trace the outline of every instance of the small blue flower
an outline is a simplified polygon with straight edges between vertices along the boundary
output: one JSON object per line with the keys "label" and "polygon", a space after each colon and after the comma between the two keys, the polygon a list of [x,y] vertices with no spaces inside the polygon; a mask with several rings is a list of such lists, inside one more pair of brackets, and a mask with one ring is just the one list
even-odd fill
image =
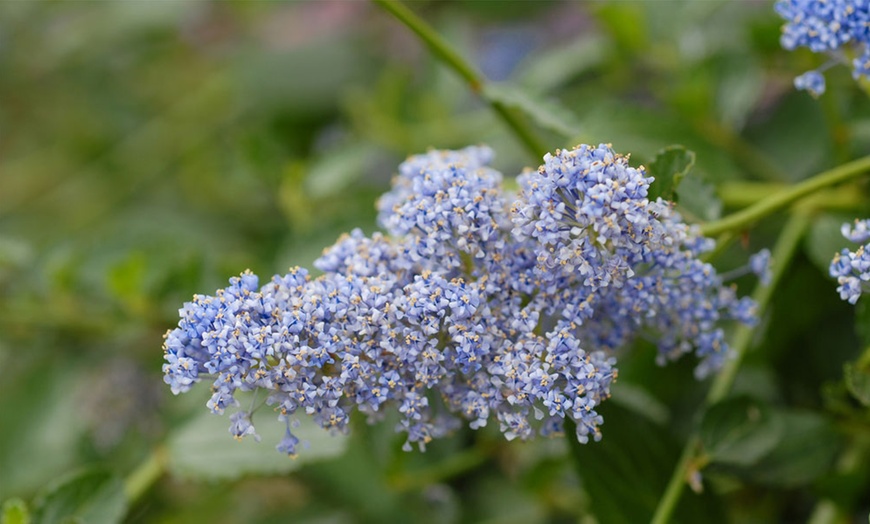
{"label": "small blue flower", "polygon": [[[830,265],[829,270],[830,275],[838,280],[838,291],[842,299],[855,305],[863,292],[870,290],[870,243],[858,247],[854,252],[845,248],[835,255]],[[870,219],[860,220],[856,219],[853,224],[846,223],[842,225],[841,232],[846,239],[857,243],[863,243],[870,240]]]}
{"label": "small blue flower", "polygon": [[798,76],[794,78],[794,85],[797,90],[805,90],[815,97],[821,96],[824,92],[826,87],[825,78],[820,72],[813,70]]}
{"label": "small blue flower", "polygon": [[283,438],[276,447],[277,451],[292,457],[296,457],[296,448],[299,443],[299,439],[291,432],[289,425],[288,425]]}
{"label": "small blue flower", "polygon": [[841,232],[844,237],[853,242],[858,243],[864,243],[870,240],[870,219],[858,220],[857,218],[852,225],[846,223],[841,226]]}
{"label": "small blue flower", "polygon": [[240,411],[230,415],[231,426],[229,430],[230,432],[236,440],[242,440],[244,436],[252,435],[256,441],[260,441],[260,437],[256,432],[251,420],[251,413],[244,411]]}
{"label": "small blue flower", "polygon": [[[860,55],[852,61],[853,75],[856,79],[867,76],[870,71],[870,33],[867,29],[870,18],[870,3],[866,0],[780,0],[775,5],[775,10],[787,22],[782,30],[781,43],[785,49],[793,50],[799,47],[806,47],[817,53],[827,53],[833,61],[821,68],[824,69],[836,62],[844,62],[842,48],[852,52],[856,52]],[[796,88],[806,90],[814,96],[819,96],[825,91],[825,81],[820,71],[811,71],[797,77],[795,81]]]}
{"label": "small blue flower", "polygon": [[769,285],[772,279],[771,266],[771,252],[767,249],[763,249],[749,258],[749,268],[759,279],[760,283],[763,285]]}

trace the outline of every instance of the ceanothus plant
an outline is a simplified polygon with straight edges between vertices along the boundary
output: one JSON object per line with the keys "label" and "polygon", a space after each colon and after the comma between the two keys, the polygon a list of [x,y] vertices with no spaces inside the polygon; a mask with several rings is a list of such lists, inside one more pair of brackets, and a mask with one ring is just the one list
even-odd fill
{"label": "ceanothus plant", "polygon": [[[234,11],[198,9],[195,21],[148,33],[159,39],[183,30],[169,50],[194,72],[215,74],[178,112],[173,107],[89,166],[114,182],[118,165],[136,165],[145,149],[167,143],[172,156],[141,167],[142,178],[120,189],[154,187],[121,224],[92,228],[86,247],[110,230],[124,231],[124,242],[97,256],[81,281],[70,277],[78,258],[17,241],[24,208],[47,209],[65,196],[84,197],[104,179],[81,176],[44,200],[33,190],[50,186],[47,171],[80,172],[81,147],[28,150],[19,139],[6,148],[22,173],[76,150],[70,170],[38,169],[35,181],[9,183],[8,226],[0,232],[0,278],[10,298],[3,308],[10,332],[39,333],[46,343],[69,337],[77,347],[104,333],[119,341],[130,330],[120,313],[138,317],[143,333],[157,321],[150,306],[204,274],[228,254],[212,241],[218,234],[256,253],[318,235],[339,236],[331,222],[306,229],[314,207],[352,212],[365,194],[349,177],[368,171],[385,152],[489,139],[500,148],[522,147],[508,162],[542,164],[511,178],[493,168],[494,150],[481,145],[414,155],[399,165],[389,191],[376,202],[379,232],[347,231],[310,266],[263,278],[245,270],[225,287],[185,302],[163,342],[163,379],[174,395],[210,387],[205,410],[183,421],[169,409],[152,442],[130,431],[116,451],[81,446],[81,412],[102,410],[67,393],[86,376],[63,360],[50,365],[0,339],[0,362],[16,376],[0,417],[8,427],[0,451],[0,496],[10,485],[29,496],[35,478],[57,473],[18,451],[34,448],[43,457],[63,456],[53,438],[71,426],[65,446],[102,463],[33,492],[33,519],[21,499],[0,505],[0,522],[121,522],[132,507],[160,520],[180,507],[204,520],[280,521],[299,508],[293,519],[445,522],[515,518],[667,523],[748,520],[865,521],[870,505],[870,310],[860,297],[870,290],[870,218],[842,225],[842,234],[859,247],[833,252],[842,215],[868,217],[868,129],[870,79],[870,0],[776,0],[765,6],[720,1],[673,15],[657,2],[539,3],[526,31],[553,33],[525,58],[510,44],[516,30],[482,16],[491,5],[469,9],[458,4],[425,6],[450,21],[485,71],[487,57],[508,55],[515,71],[494,83],[401,1],[375,0],[321,12],[312,34],[343,32],[340,46],[297,34],[292,42],[274,41],[270,6],[221,33],[224,58],[257,66],[218,68],[200,33]],[[357,32],[356,19],[381,16],[368,3],[394,17],[469,88],[467,99],[427,67],[407,73],[427,57],[417,51],[379,57],[365,43],[407,44],[375,23]],[[807,97],[785,96],[780,67],[786,53],[769,45],[776,36],[787,51],[806,46],[819,67],[796,77],[794,86],[819,97],[828,67],[846,65],[857,80],[828,93],[818,108]],[[157,210],[151,198],[186,199],[195,195],[202,205],[184,207],[172,229],[146,224],[157,253],[121,258],[143,212]],[[198,501],[187,489],[143,499],[166,473],[202,481],[273,475],[218,502],[223,488]],[[127,108],[149,110],[152,89],[146,81],[134,98],[80,106],[96,113],[90,131],[128,129]],[[33,39],[10,65],[37,63],[6,89],[18,93],[20,80],[55,70],[41,63],[69,39]],[[259,85],[262,48],[250,39],[266,43],[292,71],[278,101]],[[51,271],[40,277],[56,293],[22,292],[9,275],[32,259]],[[646,168],[605,144],[550,150],[554,143],[577,143],[579,136],[618,141],[648,161]],[[384,70],[383,80],[352,92],[343,107],[337,90],[373,66]],[[169,187],[140,183],[178,163],[179,153],[194,166]],[[93,294],[97,274],[113,302],[69,316],[70,306]],[[199,167],[225,165],[215,149],[231,143],[226,162],[243,182]],[[75,229],[126,200],[126,196],[74,217]],[[221,117],[195,123],[221,133],[189,133],[184,118],[220,112]],[[265,514],[238,503],[255,491],[269,491]],[[103,465],[129,464],[134,454],[148,455],[122,479]],[[128,420],[146,414],[136,401],[119,418],[107,410],[96,418]],[[54,111],[28,111],[34,122],[80,122],[81,118],[43,118]],[[88,86],[74,84],[75,100],[99,100]],[[358,423],[380,424],[369,433],[343,439]],[[294,80],[323,72],[338,73],[290,88]],[[200,249],[204,267],[188,262],[187,249]],[[239,225],[229,230],[213,217],[230,215]],[[188,222],[199,243],[177,235]],[[86,382],[88,392],[107,397],[106,388]],[[95,323],[94,310],[119,313]],[[676,360],[695,370],[661,369]],[[680,503],[685,486],[700,494]],[[152,94],[172,101],[178,90]],[[194,87],[183,77],[166,85]],[[245,104],[220,111],[238,96]],[[301,6],[316,15],[320,2]],[[164,78],[162,66],[145,77]],[[43,309],[42,297],[61,301]]]}
{"label": "ceanothus plant", "polygon": [[[181,309],[179,327],[166,333],[164,374],[174,394],[181,393],[203,378],[214,382],[208,406],[217,415],[237,406],[236,391],[262,391],[288,429],[276,449],[294,456],[299,439],[292,433],[291,418],[304,413],[327,431],[347,432],[350,413],[356,409],[374,423],[389,409],[400,413],[396,430],[407,435],[406,448],[425,445],[457,428],[463,420],[476,429],[495,419],[507,439],[561,434],[565,418],[574,422],[579,442],[601,439],[598,405],[610,396],[610,388],[617,375],[615,354],[640,335],[656,341],[661,362],[693,352],[701,359],[696,371],[700,378],[719,368],[729,355],[724,322],[754,323],[754,301],[738,296],[700,256],[715,245],[682,220],[669,201],[647,199],[651,177],[606,145],[582,145],[546,155],[540,169],[519,176],[520,191],[512,203],[502,188],[502,174],[488,167],[493,151],[476,146],[457,151],[435,151],[410,158],[400,166],[391,191],[379,200],[379,218],[388,235],[365,236],[357,229],[326,250],[314,266],[324,273],[316,277],[297,267],[260,285],[258,277],[246,271],[212,296],[197,295]],[[251,410],[241,409],[232,414],[230,432],[237,438],[256,434]]]}

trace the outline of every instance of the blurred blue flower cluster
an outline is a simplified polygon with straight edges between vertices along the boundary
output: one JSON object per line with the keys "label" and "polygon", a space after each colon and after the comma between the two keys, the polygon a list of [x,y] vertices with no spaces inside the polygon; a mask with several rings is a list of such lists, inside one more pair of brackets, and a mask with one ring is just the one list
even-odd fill
{"label": "blurred blue flower cluster", "polygon": [[837,289],[842,299],[854,305],[858,300],[862,293],[870,288],[870,242],[870,219],[855,220],[854,224],[843,224],[841,231],[844,237],[853,242],[863,244],[854,253],[845,248],[839,253],[835,255],[830,266],[830,275],[838,280],[839,285]]}
{"label": "blurred blue flower cluster", "polygon": [[835,62],[851,62],[854,78],[867,77],[870,69],[870,0],[780,0],[775,5],[776,12],[787,21],[781,37],[782,46],[790,51],[801,46],[807,47],[816,52],[829,54],[833,61],[823,67],[818,71],[810,71],[796,78],[795,85],[798,89],[806,90],[815,96],[821,95],[825,90],[825,80],[821,72]]}
{"label": "blurred blue flower cluster", "polygon": [[[507,439],[560,434],[566,416],[576,423],[578,441],[600,438],[598,405],[607,398],[616,375],[614,352],[641,335],[657,344],[661,363],[693,351],[701,360],[696,372],[701,377],[720,366],[728,354],[722,321],[754,322],[755,303],[723,285],[714,268],[698,257],[714,245],[681,219],[668,201],[647,199],[651,179],[606,145],[584,145],[546,155],[542,167],[519,176],[519,194],[509,196],[502,187],[502,174],[488,167],[493,151],[483,146],[409,157],[400,167],[391,191],[379,200],[379,221],[387,233],[365,236],[358,229],[342,237],[314,263],[323,274],[315,277],[299,267],[260,286],[257,276],[246,271],[213,296],[198,295],[181,309],[179,327],[166,333],[164,378],[176,394],[205,377],[214,382],[208,407],[217,414],[237,404],[235,392],[263,390],[288,429],[277,449],[292,456],[299,442],[292,432],[292,416],[305,412],[326,430],[345,432],[354,409],[376,422],[389,410],[398,411],[397,431],[407,434],[406,448],[419,447],[459,427],[463,418],[475,430],[495,418]],[[234,436],[256,435],[248,409],[231,416]]]}

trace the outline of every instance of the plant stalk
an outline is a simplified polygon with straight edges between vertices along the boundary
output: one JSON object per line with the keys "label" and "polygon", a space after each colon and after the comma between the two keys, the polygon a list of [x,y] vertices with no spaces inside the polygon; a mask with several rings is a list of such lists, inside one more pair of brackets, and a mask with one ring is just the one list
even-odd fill
{"label": "plant stalk", "polygon": [[701,226],[701,231],[704,236],[716,236],[727,231],[739,230],[744,229],[761,219],[825,188],[856,178],[870,170],[870,155],[839,166],[819,174],[772,195],[740,211],[734,213],[724,218]]}
{"label": "plant stalk", "polygon": [[490,107],[503,121],[536,160],[540,160],[550,149],[529,128],[523,117],[503,103],[487,96],[485,87],[488,81],[477,69],[466,60],[454,49],[429,25],[400,2],[396,0],[371,0],[377,5],[387,11],[418,36],[428,47],[433,54],[458,75],[467,83],[472,92],[482,97]]}

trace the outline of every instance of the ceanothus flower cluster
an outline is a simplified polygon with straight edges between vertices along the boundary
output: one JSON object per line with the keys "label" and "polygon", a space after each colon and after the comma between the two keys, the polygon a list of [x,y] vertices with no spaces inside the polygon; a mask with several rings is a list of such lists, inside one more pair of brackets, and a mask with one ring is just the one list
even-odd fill
{"label": "ceanothus flower cluster", "polygon": [[842,225],[841,231],[844,237],[853,242],[864,245],[859,247],[856,251],[852,252],[845,248],[833,258],[829,270],[831,276],[837,279],[839,285],[837,289],[841,298],[852,304],[856,303],[863,292],[870,290],[870,219],[860,220],[856,219],[853,224],[846,223]]}
{"label": "ceanothus flower cluster", "polygon": [[854,78],[867,77],[870,71],[870,0],[780,0],[775,5],[776,12],[787,21],[781,37],[781,44],[785,49],[793,50],[801,46],[807,47],[813,51],[830,55],[834,61],[817,70],[810,71],[797,77],[794,82],[797,89],[806,90],[815,96],[821,95],[825,89],[825,81],[822,71],[836,62],[848,62],[850,58]]}
{"label": "ceanothus flower cluster", "polygon": [[[511,203],[501,186],[502,175],[488,167],[493,151],[483,146],[410,157],[400,168],[391,191],[379,200],[379,220],[387,234],[364,235],[359,229],[343,236],[313,264],[323,273],[316,277],[298,267],[261,285],[256,276],[247,271],[213,296],[198,295],[181,309],[179,327],[166,333],[164,375],[174,394],[186,391],[201,379],[212,381],[212,396],[207,405],[215,414],[237,406],[236,392],[263,390],[262,402],[273,407],[288,428],[277,450],[293,456],[299,442],[292,432],[293,418],[304,413],[325,429],[346,433],[352,411],[363,413],[371,423],[397,413],[397,431],[406,435],[405,448],[421,447],[466,423],[475,430],[495,420],[507,439],[561,434],[565,418],[574,420],[580,442],[601,438],[598,405],[607,398],[617,374],[614,354],[640,336],[657,342],[661,362],[693,351],[701,360],[696,372],[703,376],[719,367],[728,354],[723,321],[754,322],[754,303],[723,284],[715,269],[698,257],[714,245],[685,223],[669,202],[646,198],[651,179],[606,145],[584,145],[546,155],[542,167],[519,177],[520,192]],[[255,434],[251,410],[239,409],[231,417],[230,432],[238,438]]]}

